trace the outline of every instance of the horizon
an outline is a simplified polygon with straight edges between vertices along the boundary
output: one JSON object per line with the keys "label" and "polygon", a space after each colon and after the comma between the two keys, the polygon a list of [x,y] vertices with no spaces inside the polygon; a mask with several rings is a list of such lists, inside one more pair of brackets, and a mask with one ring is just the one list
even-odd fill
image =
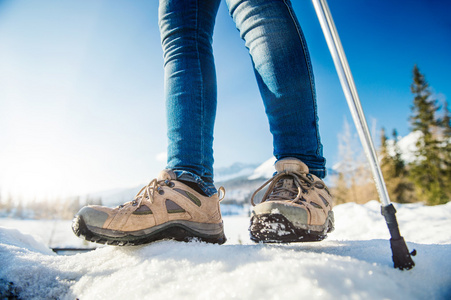
{"label": "horizon", "polygon": [[[125,188],[148,182],[165,166],[166,137],[163,86],[163,62],[157,20],[157,1],[113,2],[102,0],[92,2],[4,1],[0,1],[0,131],[0,195],[21,195],[26,198],[49,198],[88,194],[104,190]],[[413,99],[410,89],[413,65],[417,64],[432,89],[435,98],[442,102],[451,95],[448,71],[451,67],[451,59],[448,53],[451,45],[451,22],[447,14],[451,4],[443,1],[381,1],[370,3],[353,0],[330,1],[329,5],[350,65],[368,123],[376,137],[373,142],[379,143],[377,136],[383,126],[389,133],[394,127],[403,138],[410,132],[408,119]],[[214,40],[214,49],[218,82],[218,105],[215,132],[215,168],[226,167],[236,162],[260,164],[272,157],[272,140],[248,54],[223,1],[217,16]],[[293,6],[307,40],[315,77],[321,135],[328,169],[337,162],[338,136],[342,129],[344,120],[352,120],[329,52],[311,1],[293,1]]]}

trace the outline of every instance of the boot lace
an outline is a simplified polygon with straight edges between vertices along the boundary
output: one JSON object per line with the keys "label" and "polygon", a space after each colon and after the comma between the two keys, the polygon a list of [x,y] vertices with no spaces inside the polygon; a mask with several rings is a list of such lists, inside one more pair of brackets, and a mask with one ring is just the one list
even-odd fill
{"label": "boot lace", "polygon": [[[306,194],[313,187],[314,181],[313,177],[309,174],[294,172],[283,171],[278,173],[267,181],[260,187],[255,191],[251,197],[251,204],[255,207],[254,198],[257,193],[263,189],[269,184],[268,188],[262,199],[262,202],[276,200],[288,200],[294,203],[296,202],[301,203],[306,200],[302,196],[302,194]],[[291,178],[293,181],[293,185],[289,188],[285,187],[282,180],[287,178]],[[293,200],[292,195],[296,195]]]}
{"label": "boot lace", "polygon": [[137,206],[138,208],[141,207],[143,200],[148,199],[152,204],[154,197],[155,193],[163,194],[164,192],[161,187],[166,186],[173,187],[174,185],[171,181],[167,179],[163,180],[159,180],[155,178],[155,179],[152,180],[138,192],[134,198],[134,200],[127,202],[119,206],[119,208],[121,208],[127,205]]}
{"label": "boot lace", "polygon": [[[130,205],[137,206],[137,208],[141,207],[143,200],[148,199],[152,205],[155,193],[159,193],[161,195],[165,193],[162,189],[162,186],[166,186],[173,187],[174,183],[168,179],[163,180],[153,179],[137,193],[133,200],[125,203],[117,207],[122,208],[126,206],[126,205]],[[225,196],[225,188],[221,186],[218,190],[219,196],[219,201],[223,200]]]}

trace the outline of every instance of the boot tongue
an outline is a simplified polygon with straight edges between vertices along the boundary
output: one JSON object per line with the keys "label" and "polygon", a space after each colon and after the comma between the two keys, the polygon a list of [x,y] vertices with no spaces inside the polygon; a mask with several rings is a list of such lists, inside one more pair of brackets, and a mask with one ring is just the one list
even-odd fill
{"label": "boot tongue", "polygon": [[[295,186],[294,181],[292,176],[286,175],[287,176],[282,176],[279,180],[270,196],[271,200],[291,199],[295,198],[298,192],[298,188]],[[275,167],[277,172],[280,173],[285,171],[288,172],[292,172],[308,174],[310,169],[301,161],[295,158],[285,158],[276,162]]]}
{"label": "boot tongue", "polygon": [[294,199],[298,193],[297,188],[294,183],[293,177],[288,175],[284,176],[282,176],[278,181],[274,187],[270,195],[269,200],[270,201],[277,201],[290,199]]}
{"label": "boot tongue", "polygon": [[172,170],[166,169],[161,171],[158,176],[158,180],[176,180],[176,176],[174,172]]}
{"label": "boot tongue", "polygon": [[285,158],[276,162],[275,167],[276,171],[279,173],[284,171],[302,173],[308,174],[309,172],[309,168],[301,161],[295,158]]}

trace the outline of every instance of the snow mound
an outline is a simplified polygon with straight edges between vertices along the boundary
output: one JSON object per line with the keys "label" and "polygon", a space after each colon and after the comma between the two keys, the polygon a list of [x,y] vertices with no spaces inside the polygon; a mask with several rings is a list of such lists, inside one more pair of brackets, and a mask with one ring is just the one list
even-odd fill
{"label": "snow mound", "polygon": [[22,234],[19,230],[15,229],[6,228],[0,227],[0,244],[3,250],[3,245],[7,250],[19,251],[25,253],[36,253],[49,255],[50,254],[54,254],[42,241],[38,241],[36,238],[31,235],[26,234]]}
{"label": "snow mound", "polygon": [[451,264],[449,257],[451,250],[451,204],[429,207],[419,204],[396,205],[401,231],[408,242],[409,250],[416,249],[419,254],[415,257],[416,267],[409,271],[393,270],[387,229],[380,212],[380,205],[374,201],[364,205],[350,203],[335,207],[336,229],[325,241],[317,243],[277,244],[254,244],[249,239],[247,231],[249,219],[243,216],[224,217],[226,233],[229,240],[224,246],[196,242],[186,243],[164,241],[145,246],[131,247],[103,247],[91,252],[69,256],[59,256],[53,254],[31,237],[10,229],[0,228],[0,295],[12,290],[23,299],[76,299],[243,299],[400,299],[451,299]]}

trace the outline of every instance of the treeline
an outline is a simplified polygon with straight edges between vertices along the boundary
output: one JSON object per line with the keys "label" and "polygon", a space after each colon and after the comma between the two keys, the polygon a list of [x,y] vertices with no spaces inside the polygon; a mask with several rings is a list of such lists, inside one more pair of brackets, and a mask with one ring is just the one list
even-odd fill
{"label": "treeline", "polygon": [[10,196],[3,198],[0,197],[0,217],[7,217],[25,219],[72,219],[77,212],[85,205],[102,205],[102,201],[101,198],[95,198],[87,196],[83,199],[80,197],[75,197],[47,200],[42,200],[24,201],[20,199],[15,199]]}
{"label": "treeline", "polygon": [[[411,88],[413,99],[410,118],[411,130],[417,138],[414,151],[407,161],[403,156],[398,143],[399,139],[395,128],[392,132],[392,139],[388,139],[386,132],[382,128],[379,152],[380,164],[391,201],[401,203],[416,202],[420,201],[429,205],[446,204],[451,198],[451,115],[446,101],[439,105],[438,100],[434,98],[428,83],[418,67],[414,65],[413,72],[413,81]],[[334,185],[332,189],[337,203],[352,202],[363,203],[378,197],[369,168],[356,139],[350,132],[349,125],[345,124],[344,132],[340,137],[339,154],[341,163],[336,168],[339,172],[333,176]]]}

